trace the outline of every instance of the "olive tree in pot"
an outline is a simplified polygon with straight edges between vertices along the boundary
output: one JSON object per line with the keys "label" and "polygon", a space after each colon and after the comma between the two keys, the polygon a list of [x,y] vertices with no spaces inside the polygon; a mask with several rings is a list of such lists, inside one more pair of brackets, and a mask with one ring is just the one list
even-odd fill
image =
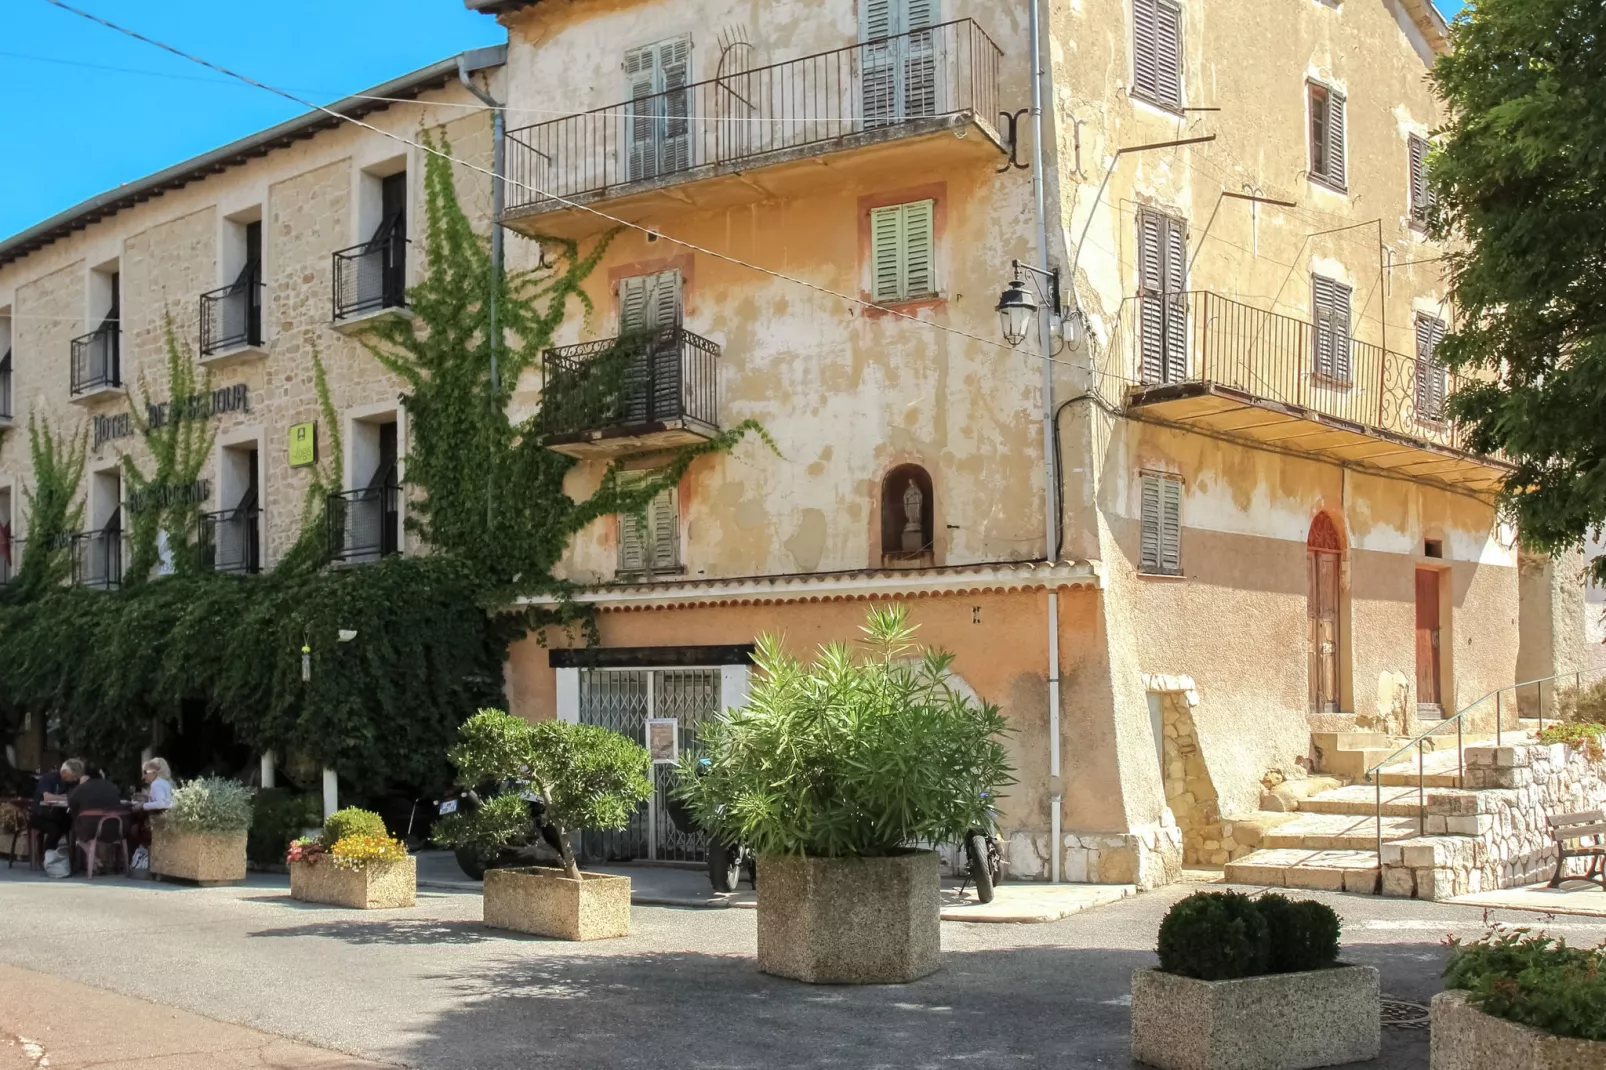
{"label": "olive tree in pot", "polygon": [[754,659],[757,671],[747,706],[701,724],[698,748],[683,760],[675,790],[712,838],[748,846],[759,856],[758,962],[764,972],[814,983],[894,983],[912,981],[937,969],[940,940],[940,887],[937,855],[922,845],[960,842],[968,830],[992,825],[990,802],[1013,777],[1001,736],[1008,728],[996,706],[976,701],[955,685],[951,654],[917,647],[905,606],[871,610],[857,650],[845,642],[822,646],[809,664],[787,654],[776,636],[760,637]]}
{"label": "olive tree in pot", "polygon": [[651,793],[650,758],[644,746],[600,726],[553,721],[531,723],[498,710],[482,710],[460,726],[460,741],[447,752],[463,785],[499,784],[501,791],[472,812],[448,815],[435,825],[434,840],[448,847],[470,847],[489,854],[509,845],[541,839],[543,824],[555,837],[563,868],[533,867],[489,869],[485,874],[484,919],[489,926],[580,941],[629,934],[630,879],[626,877],[582,873],[575,859],[570,833],[576,829],[622,829]]}
{"label": "olive tree in pot", "polygon": [[253,814],[251,789],[235,781],[223,778],[203,778],[187,782],[174,790],[170,808],[153,818],[150,869],[153,876],[208,885],[240,882],[246,877],[246,847]]}

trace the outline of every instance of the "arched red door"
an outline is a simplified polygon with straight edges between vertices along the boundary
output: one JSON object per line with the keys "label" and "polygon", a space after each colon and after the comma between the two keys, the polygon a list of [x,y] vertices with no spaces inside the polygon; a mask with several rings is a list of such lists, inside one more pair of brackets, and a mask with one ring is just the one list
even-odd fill
{"label": "arched red door", "polygon": [[1342,558],[1342,545],[1336,528],[1327,513],[1319,513],[1312,522],[1307,539],[1310,703],[1313,712],[1332,713],[1341,710],[1340,682],[1340,569]]}

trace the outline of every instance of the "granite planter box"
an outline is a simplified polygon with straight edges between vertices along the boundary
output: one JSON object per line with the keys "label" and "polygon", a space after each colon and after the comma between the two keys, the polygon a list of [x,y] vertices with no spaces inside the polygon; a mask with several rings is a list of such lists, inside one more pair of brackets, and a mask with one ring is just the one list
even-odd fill
{"label": "granite planter box", "polygon": [[1467,1002],[1468,992],[1452,990],[1434,996],[1431,1006],[1431,1070],[1490,1070],[1494,1068],[1521,1068],[1525,1070],[1599,1070],[1606,1065],[1606,1042],[1557,1037],[1536,1028],[1487,1015]]}
{"label": "granite planter box", "polygon": [[359,909],[414,907],[416,896],[416,859],[409,855],[404,860],[383,865],[372,865],[359,870],[349,870],[335,865],[326,858],[316,863],[296,862],[290,864],[291,894],[296,900]]}
{"label": "granite planter box", "polygon": [[757,957],[761,971],[810,983],[839,984],[904,983],[929,975],[937,969],[940,944],[939,856],[929,851],[911,851],[891,856],[827,858],[782,856],[761,859],[762,893],[758,899]]}
{"label": "granite planter box", "polygon": [[628,936],[630,926],[631,882],[628,877],[599,874],[583,874],[580,882],[566,876],[562,869],[541,867],[490,869],[485,874],[483,898],[483,921],[490,927],[567,940],[584,941]]}
{"label": "granite planter box", "polygon": [[246,854],[247,832],[187,832],[165,828],[162,820],[153,821],[149,868],[152,876],[207,885],[238,883],[246,878]]}
{"label": "granite planter box", "polygon": [[1380,973],[1372,967],[1340,966],[1331,969],[1208,982],[1149,969],[1134,972],[1132,984],[1132,1058],[1137,1061],[1168,1070],[1299,1070],[1369,1060],[1379,1055],[1381,1036]]}

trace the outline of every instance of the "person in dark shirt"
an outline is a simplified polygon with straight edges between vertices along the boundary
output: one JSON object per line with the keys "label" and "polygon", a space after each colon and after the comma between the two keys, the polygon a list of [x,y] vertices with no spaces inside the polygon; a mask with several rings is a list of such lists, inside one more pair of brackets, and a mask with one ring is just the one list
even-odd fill
{"label": "person in dark shirt", "polygon": [[101,777],[84,777],[68,795],[68,811],[70,818],[76,819],[81,813],[94,811],[119,810],[121,805],[120,791],[111,780]]}
{"label": "person in dark shirt", "polygon": [[54,849],[70,828],[71,821],[67,807],[58,804],[68,802],[68,796],[83,779],[83,762],[77,759],[69,759],[56,771],[46,772],[38,778],[30,811],[30,827],[42,833],[44,850]]}

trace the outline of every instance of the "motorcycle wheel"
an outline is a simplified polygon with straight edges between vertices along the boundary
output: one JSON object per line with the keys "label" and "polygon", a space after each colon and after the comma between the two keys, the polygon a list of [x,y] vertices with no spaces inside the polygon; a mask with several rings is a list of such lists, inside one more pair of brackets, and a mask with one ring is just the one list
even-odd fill
{"label": "motorcycle wheel", "polygon": [[712,888],[715,892],[728,893],[737,890],[741,875],[741,864],[740,853],[729,846],[721,843],[710,843],[708,848],[707,867]]}
{"label": "motorcycle wheel", "polygon": [[973,833],[966,836],[965,845],[969,863],[969,875],[976,888],[978,899],[981,903],[990,903],[994,897],[994,871],[990,864],[988,838],[979,833]]}
{"label": "motorcycle wheel", "polygon": [[461,870],[470,880],[483,881],[487,867],[485,860],[476,849],[465,847],[458,847],[454,852],[456,860]]}

